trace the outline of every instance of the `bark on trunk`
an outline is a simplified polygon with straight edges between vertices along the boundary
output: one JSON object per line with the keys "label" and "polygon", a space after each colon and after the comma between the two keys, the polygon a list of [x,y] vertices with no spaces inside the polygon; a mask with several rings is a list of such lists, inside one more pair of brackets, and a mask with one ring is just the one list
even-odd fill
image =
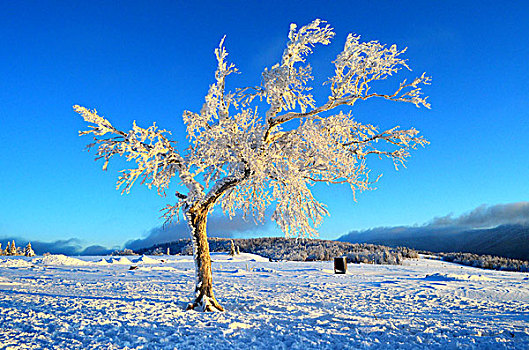
{"label": "bark on trunk", "polygon": [[188,309],[194,309],[200,311],[224,311],[223,307],[217,302],[214,296],[212,284],[212,277],[211,260],[207,238],[206,228],[209,206],[192,208],[187,212],[187,219],[191,232],[193,243],[193,250],[195,262],[196,282],[195,295],[195,299],[193,303],[188,305]]}

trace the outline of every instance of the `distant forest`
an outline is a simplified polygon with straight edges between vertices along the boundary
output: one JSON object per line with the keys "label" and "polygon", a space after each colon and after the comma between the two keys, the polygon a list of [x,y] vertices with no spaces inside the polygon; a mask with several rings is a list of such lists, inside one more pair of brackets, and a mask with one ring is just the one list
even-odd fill
{"label": "distant forest", "polygon": [[[231,242],[239,248],[240,252],[252,253],[268,258],[272,261],[327,261],[336,257],[345,256],[348,262],[355,263],[388,264],[401,264],[405,258],[419,258],[416,251],[403,247],[391,248],[383,246],[370,244],[356,244],[326,240],[312,239],[289,239],[281,237],[238,239],[208,238],[211,252],[230,252]],[[181,239],[176,241],[154,245],[154,246],[133,251],[129,250],[115,252],[115,254],[131,253],[160,255],[169,253],[173,254],[192,255],[192,245],[190,239]]]}
{"label": "distant forest", "polygon": [[[420,257],[416,250],[405,247],[389,247],[381,245],[362,243],[353,243],[327,240],[311,239],[289,239],[281,237],[272,237],[268,238],[237,239],[215,238],[209,238],[210,252],[230,252],[231,242],[243,252],[256,254],[268,258],[272,261],[327,261],[340,256],[346,257],[348,263],[384,264],[400,265],[404,259],[416,258]],[[470,253],[435,253],[425,250],[421,250],[422,253],[436,255],[442,260],[480,268],[510,271],[529,272],[529,261],[488,255],[481,255]],[[149,255],[163,255],[168,253],[172,255],[192,255],[192,245],[190,239],[182,239],[171,242],[159,244],[136,250],[127,249],[112,253],[116,255],[144,254]]]}

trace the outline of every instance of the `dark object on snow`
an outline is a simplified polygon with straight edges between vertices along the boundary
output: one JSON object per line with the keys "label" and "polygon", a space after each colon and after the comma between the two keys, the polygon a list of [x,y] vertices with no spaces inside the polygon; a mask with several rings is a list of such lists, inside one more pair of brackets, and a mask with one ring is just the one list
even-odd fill
{"label": "dark object on snow", "polygon": [[134,270],[138,268],[138,266],[130,266],[129,270]]}
{"label": "dark object on snow", "polygon": [[347,269],[347,262],[346,257],[335,257],[334,260],[334,268],[335,274],[345,274]]}

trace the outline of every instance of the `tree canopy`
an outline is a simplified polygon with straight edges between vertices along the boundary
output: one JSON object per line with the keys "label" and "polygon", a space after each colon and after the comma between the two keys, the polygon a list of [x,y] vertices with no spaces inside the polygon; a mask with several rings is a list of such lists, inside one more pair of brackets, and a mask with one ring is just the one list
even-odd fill
{"label": "tree canopy", "polygon": [[[305,62],[316,44],[328,45],[335,34],[326,22],[318,19],[298,30],[295,24],[291,24],[287,44],[280,61],[263,72],[261,85],[226,91],[226,77],[238,71],[234,64],[228,62],[223,38],[215,52],[218,64],[215,74],[215,81],[210,87],[200,112],[185,111],[182,116],[186,126],[189,145],[182,154],[168,137],[170,133],[153,125],[147,128],[138,127],[134,121],[132,129],[126,132],[115,129],[110,122],[96,112],[76,105],[74,109],[91,125],[91,129],[80,134],[94,134],[94,143],[88,146],[97,146],[97,156],[105,160],[103,170],[112,156],[121,155],[136,163],[136,167],[122,171],[117,184],[127,193],[139,177],[149,188],[154,187],[163,195],[175,175],[187,191],[176,191],[177,202],[165,207],[165,219],[170,220],[184,208],[198,203],[219,202],[226,214],[233,216],[237,210],[258,220],[264,219],[265,211],[271,204],[275,207],[272,218],[288,236],[313,236],[317,234],[316,228],[328,212],[323,204],[315,199],[310,188],[317,182],[348,184],[353,192],[367,190],[378,178],[371,179],[366,160],[370,155],[390,158],[397,167],[404,164],[410,150],[428,142],[413,128],[403,129],[396,127],[381,131],[375,126],[358,122],[352,117],[351,108],[355,103],[373,98],[412,103],[416,106],[431,107],[422,94],[420,84],[430,84],[430,78],[423,74],[409,82],[405,80],[392,92],[373,91],[371,85],[374,81],[386,79],[403,68],[410,69],[402,56],[406,49],[398,50],[396,45],[386,46],[376,41],[362,42],[359,35],[349,34],[343,48],[334,61],[335,75],[327,80],[328,100],[319,106],[310,92],[309,82],[313,79],[311,66]],[[263,117],[256,109],[256,99],[270,106]]]}

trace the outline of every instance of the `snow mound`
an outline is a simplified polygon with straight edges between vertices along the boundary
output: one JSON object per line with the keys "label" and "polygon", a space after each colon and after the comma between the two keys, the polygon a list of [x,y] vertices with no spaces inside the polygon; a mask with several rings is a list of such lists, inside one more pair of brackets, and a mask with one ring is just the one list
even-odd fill
{"label": "snow mound", "polygon": [[91,265],[91,262],[85,261],[78,259],[69,257],[62,254],[55,255],[49,255],[33,259],[32,261],[34,264],[45,265],[71,266],[80,266]]}
{"label": "snow mound", "polygon": [[14,282],[0,276],[0,286],[17,286],[22,285],[22,284],[18,282]]}
{"label": "snow mound", "polygon": [[189,255],[172,255],[170,256],[164,257],[163,259],[159,259],[158,263],[162,263],[162,262],[170,264],[175,263],[183,263],[194,262],[193,256]]}
{"label": "snow mound", "polygon": [[249,329],[253,327],[252,325],[244,323],[238,322],[237,321],[235,322],[230,323],[228,327],[231,329]]}
{"label": "snow mound", "polygon": [[0,262],[0,267],[31,267],[32,265],[31,263],[25,260],[21,259],[1,259]]}
{"label": "snow mound", "polygon": [[107,265],[109,264],[107,260],[105,259],[102,259],[95,261],[94,264],[101,265]]}
{"label": "snow mound", "polygon": [[182,271],[173,267],[167,266],[152,266],[147,267],[145,266],[141,266],[134,269],[136,271],[171,271],[182,272]]}
{"label": "snow mound", "polygon": [[426,275],[425,279],[427,280],[438,281],[489,281],[493,280],[489,278],[481,275],[454,274],[434,273],[436,274]]}
{"label": "snow mound", "polygon": [[263,262],[267,262],[270,260],[267,258],[263,257],[259,255],[248,253],[241,253],[237,255],[233,256],[232,256],[227,253],[212,253],[211,256],[213,261],[218,262],[234,262],[241,261],[246,262],[244,261]]}
{"label": "snow mound", "polygon": [[129,265],[133,263],[127,258],[125,257],[116,258],[118,257],[113,257],[109,259],[106,261],[110,264],[114,264]]}
{"label": "snow mound", "polygon": [[154,259],[144,255],[142,255],[142,256],[132,261],[137,264],[140,264],[138,263],[147,264],[156,264],[161,263],[161,261],[157,259]]}
{"label": "snow mound", "polygon": [[256,267],[258,268],[254,268],[253,271],[256,272],[270,273],[274,273],[276,272],[275,270],[263,267]]}
{"label": "snow mound", "polygon": [[244,275],[249,273],[249,271],[247,270],[237,268],[235,269],[226,270],[218,271],[225,274],[241,275],[245,274]]}

